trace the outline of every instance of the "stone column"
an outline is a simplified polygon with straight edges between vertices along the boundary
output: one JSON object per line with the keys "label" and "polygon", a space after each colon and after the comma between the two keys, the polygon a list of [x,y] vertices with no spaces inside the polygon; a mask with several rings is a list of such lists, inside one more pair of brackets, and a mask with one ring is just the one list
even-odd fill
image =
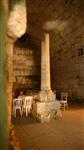
{"label": "stone column", "polygon": [[49,37],[49,33],[45,33],[44,36],[44,38],[42,42],[41,53],[41,90],[39,95],[40,97],[40,101],[50,101],[55,100],[55,98],[54,100],[52,95],[55,93],[52,93],[51,86],[50,70],[50,50]]}
{"label": "stone column", "polygon": [[12,94],[13,80],[13,51],[14,43],[14,39],[13,39],[9,37],[7,37],[6,40],[6,45],[5,43],[6,51],[6,62],[7,66],[6,64],[7,68],[6,71],[7,69],[7,101],[8,103],[7,102],[8,114],[8,125],[10,129],[11,123],[12,109]]}
{"label": "stone column", "polygon": [[41,91],[46,91],[44,90],[49,91],[51,90],[50,75],[50,56],[49,41],[49,33],[45,33],[44,41],[42,41],[41,57]]}
{"label": "stone column", "polygon": [[[8,148],[9,142],[9,136],[11,121],[11,117],[12,97],[12,87],[13,79],[12,81],[13,69],[12,61],[13,55],[13,48],[15,40],[20,37],[25,33],[26,29],[27,22],[26,13],[26,0],[19,0],[14,1],[10,0],[0,0],[0,149],[6,150],[10,149]],[[10,4],[11,9],[9,11],[9,2]],[[9,18],[7,17],[9,16]],[[9,15],[8,14],[9,12]]]}
{"label": "stone column", "polygon": [[7,101],[6,86],[6,80],[7,82],[6,78],[7,74],[6,69],[6,50],[5,45],[6,35],[6,31],[8,15],[8,1],[6,0],[0,0],[0,150],[8,150],[8,141],[9,135],[8,124],[7,105]]}
{"label": "stone column", "polygon": [[55,94],[52,92],[51,87],[50,72],[50,56],[49,41],[49,33],[45,33],[44,40],[42,41],[41,58],[41,91],[39,93],[39,100],[38,102],[34,102],[33,105],[33,109],[32,114],[41,122],[46,122],[50,120],[52,118],[54,118],[61,117],[60,108],[60,102],[55,99]]}
{"label": "stone column", "polygon": [[11,123],[11,117],[12,113],[11,115],[12,103],[12,96],[13,80],[13,52],[14,42],[26,32],[27,21],[26,10],[26,0],[19,0],[19,3],[18,0],[14,1],[10,0],[10,8],[11,8],[9,12],[9,16],[7,26],[7,31],[6,46],[7,62],[7,92],[8,108],[8,122],[10,127]]}

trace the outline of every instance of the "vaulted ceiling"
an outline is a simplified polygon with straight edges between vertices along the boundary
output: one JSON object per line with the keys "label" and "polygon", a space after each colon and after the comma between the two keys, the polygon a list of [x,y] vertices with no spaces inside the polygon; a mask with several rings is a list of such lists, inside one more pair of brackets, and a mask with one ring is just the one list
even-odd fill
{"label": "vaulted ceiling", "polygon": [[44,31],[50,31],[51,38],[51,42],[52,48],[59,49],[59,47],[61,48],[62,46],[67,47],[74,47],[74,45],[77,46],[77,44],[83,47],[84,45],[84,0],[27,0],[27,8],[28,26],[27,31],[39,48],[40,48],[42,37]]}

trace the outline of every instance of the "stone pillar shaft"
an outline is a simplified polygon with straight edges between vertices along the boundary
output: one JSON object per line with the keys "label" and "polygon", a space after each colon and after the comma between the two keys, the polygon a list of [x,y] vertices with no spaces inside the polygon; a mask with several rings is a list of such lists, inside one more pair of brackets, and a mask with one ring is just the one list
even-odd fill
{"label": "stone pillar shaft", "polygon": [[43,91],[47,90],[45,91],[50,91],[51,90],[50,75],[50,57],[49,42],[49,33],[45,33],[44,41],[42,41],[42,45],[41,60],[41,90]]}
{"label": "stone pillar shaft", "polygon": [[8,8],[8,2],[5,0],[0,0],[0,150],[8,150],[8,145],[9,131],[8,126],[7,111],[7,101],[6,86],[6,80],[7,82],[6,77],[7,77],[6,66],[6,51],[5,47],[6,35],[6,31],[7,25],[6,27],[8,17],[7,14],[8,16],[8,11],[7,6]]}
{"label": "stone pillar shaft", "polygon": [[8,125],[10,129],[11,123],[12,109],[12,95],[13,81],[13,52],[14,40],[11,38],[7,37],[6,40],[6,44],[5,45],[6,49],[6,53],[7,61],[6,59],[7,65],[6,64],[7,68],[7,102],[8,116]]}

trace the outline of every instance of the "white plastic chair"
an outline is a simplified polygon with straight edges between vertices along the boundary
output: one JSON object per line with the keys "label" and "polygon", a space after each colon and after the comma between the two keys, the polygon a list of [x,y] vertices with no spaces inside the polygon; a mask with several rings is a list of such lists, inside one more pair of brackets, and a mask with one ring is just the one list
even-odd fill
{"label": "white plastic chair", "polygon": [[33,99],[32,96],[26,96],[23,102],[22,111],[22,115],[24,112],[25,111],[27,117],[28,115],[29,114],[32,107],[32,103]]}
{"label": "white plastic chair", "polygon": [[22,99],[20,98],[14,98],[13,101],[13,113],[15,118],[16,116],[16,111],[19,110],[20,112],[21,117],[22,115]]}
{"label": "white plastic chair", "polygon": [[61,107],[64,111],[66,107],[68,110],[68,102],[67,101],[68,97],[68,93],[62,92],[61,93],[61,100],[60,101]]}

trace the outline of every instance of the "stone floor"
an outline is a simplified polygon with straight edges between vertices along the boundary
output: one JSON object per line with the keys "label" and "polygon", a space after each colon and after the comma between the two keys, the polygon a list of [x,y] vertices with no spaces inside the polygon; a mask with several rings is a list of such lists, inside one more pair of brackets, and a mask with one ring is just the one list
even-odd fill
{"label": "stone floor", "polygon": [[52,120],[48,123],[40,123],[35,120],[30,116],[28,118],[24,117],[20,118],[19,115],[17,118],[13,119],[13,123],[15,124],[16,134],[19,141],[20,142],[21,150],[84,150],[84,109],[82,108],[78,108],[69,108],[69,110],[63,111],[62,110],[62,115],[63,115],[62,119],[54,120]]}

